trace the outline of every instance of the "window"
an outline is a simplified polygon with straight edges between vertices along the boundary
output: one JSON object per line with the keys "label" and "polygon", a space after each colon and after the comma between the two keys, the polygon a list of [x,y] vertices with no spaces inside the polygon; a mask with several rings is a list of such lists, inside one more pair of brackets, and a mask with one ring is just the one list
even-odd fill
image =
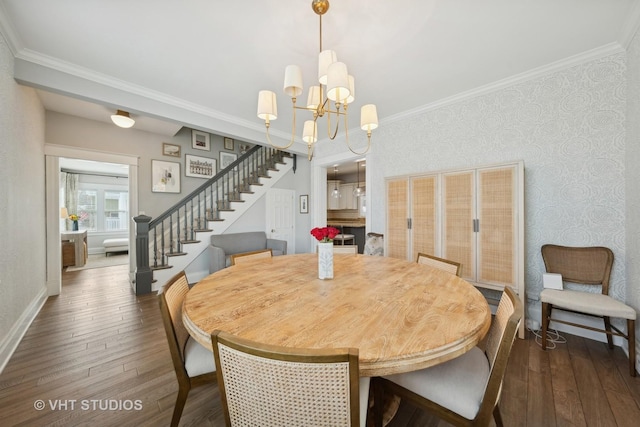
{"label": "window", "polygon": [[104,191],[104,216],[105,222],[104,231],[124,231],[128,230],[128,192],[124,191]]}
{"label": "window", "polygon": [[129,220],[128,191],[107,189],[98,184],[81,183],[78,192],[78,214],[81,229],[85,229],[94,232],[119,232],[128,231],[129,227]]}
{"label": "window", "polygon": [[97,210],[97,202],[98,190],[78,190],[78,205],[77,212],[79,219],[79,224],[81,228],[90,231],[98,231]]}

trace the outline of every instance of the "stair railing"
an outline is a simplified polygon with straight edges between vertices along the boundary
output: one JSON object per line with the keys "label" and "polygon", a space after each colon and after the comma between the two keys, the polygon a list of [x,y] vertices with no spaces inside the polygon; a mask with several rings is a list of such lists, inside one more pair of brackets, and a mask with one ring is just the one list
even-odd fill
{"label": "stair railing", "polygon": [[[232,211],[231,202],[242,202],[241,193],[251,193],[251,185],[260,185],[259,177],[268,177],[268,170],[277,170],[276,164],[283,161],[284,153],[274,148],[256,145],[236,160],[153,220],[144,215],[134,218],[136,225],[136,245],[144,245],[148,250],[140,252],[136,258],[136,293],[141,289],[148,289],[150,293],[149,271],[171,267],[169,260],[172,256],[185,255],[184,245],[198,241],[196,233],[200,231],[211,231],[208,227],[210,222],[222,221],[220,213],[226,211]],[[137,283],[140,279],[143,283]]]}

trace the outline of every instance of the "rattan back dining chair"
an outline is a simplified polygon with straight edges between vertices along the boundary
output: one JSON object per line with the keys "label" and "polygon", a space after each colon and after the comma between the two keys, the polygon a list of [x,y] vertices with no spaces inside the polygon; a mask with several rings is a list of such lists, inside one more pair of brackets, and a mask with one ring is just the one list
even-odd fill
{"label": "rattan back dining chair", "polygon": [[423,253],[418,253],[416,262],[420,264],[425,264],[431,266],[458,276],[461,277],[461,264],[457,262]]}
{"label": "rattan back dining chair", "polygon": [[241,253],[231,255],[230,259],[231,261],[231,265],[235,265],[246,262],[252,261],[257,259],[270,258],[272,257],[272,249],[265,249],[261,250],[254,251]]}
{"label": "rattan back dining chair", "polygon": [[336,254],[357,254],[358,252],[358,246],[356,245],[334,245],[333,249],[333,253]]}
{"label": "rattan back dining chair", "polygon": [[456,426],[488,426],[493,415],[497,427],[503,426],[499,406],[499,402],[505,371],[519,324],[523,316],[523,307],[520,300],[511,288],[505,287],[489,331],[484,342],[483,349],[477,346],[457,358],[426,369],[371,379],[374,392],[374,424],[380,427],[382,419],[382,408],[376,403],[384,401],[384,392],[391,392],[436,415],[443,420]]}
{"label": "rattan back dining chair", "polygon": [[164,287],[162,292],[159,296],[159,302],[161,314],[171,356],[179,387],[171,422],[171,427],[178,426],[189,392],[192,388],[207,384],[216,383],[217,379],[215,371],[215,366],[210,349],[205,348],[191,337],[182,322],[182,307],[185,296],[189,289],[186,274],[182,271],[174,276]]}
{"label": "rattan back dining chair", "polygon": [[251,341],[220,331],[214,331],[212,335],[213,350],[218,372],[218,383],[226,425],[230,427],[251,425],[277,427],[302,426],[359,426],[359,369],[357,349],[298,349],[268,345]]}
{"label": "rattan back dining chair", "polygon": [[[613,349],[612,335],[624,337],[628,340],[629,354],[629,370],[631,376],[636,376],[635,361],[635,329],[636,311],[631,307],[609,296],[609,282],[614,260],[613,252],[609,248],[603,247],[571,247],[547,244],[542,246],[541,251],[547,273],[554,273],[561,274],[563,281],[601,288],[601,292],[597,293],[568,289],[561,290],[546,288],[540,293],[540,299],[542,303],[542,335],[541,342],[542,348],[546,350],[548,328],[551,321],[605,333],[609,347]],[[572,312],[602,318],[604,322],[604,329],[592,327],[552,316],[552,309]],[[627,323],[627,330],[626,334],[610,322],[610,317],[626,319]]]}

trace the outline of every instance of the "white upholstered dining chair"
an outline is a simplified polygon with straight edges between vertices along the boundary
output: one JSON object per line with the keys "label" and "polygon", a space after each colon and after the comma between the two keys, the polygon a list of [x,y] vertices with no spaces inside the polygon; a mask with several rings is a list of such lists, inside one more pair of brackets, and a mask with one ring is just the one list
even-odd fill
{"label": "white upholstered dining chair", "polygon": [[334,245],[333,249],[333,253],[336,254],[357,254],[358,252],[358,246],[356,245]]}
{"label": "white upholstered dining chair", "polygon": [[185,296],[189,289],[187,278],[183,270],[174,276],[164,287],[162,292],[159,296],[159,302],[161,314],[173,364],[179,387],[171,422],[172,427],[178,426],[189,392],[192,388],[217,382],[215,366],[210,349],[205,348],[191,337],[182,322],[182,307]]}
{"label": "white upholstered dining chair", "polygon": [[[541,251],[547,273],[553,273],[560,274],[565,282],[577,283],[593,287],[600,287],[599,293],[568,289],[561,290],[545,288],[540,294],[542,305],[542,335],[541,342],[542,348],[546,350],[547,331],[551,321],[605,333],[609,347],[613,349],[612,335],[620,336],[628,340],[629,354],[629,370],[631,376],[636,376],[635,361],[635,327],[636,311],[631,307],[609,296],[609,286],[610,276],[614,260],[613,252],[607,247],[570,247],[548,244],[542,246]],[[604,319],[604,329],[594,327],[552,317],[552,309],[579,313]],[[626,334],[610,322],[610,317],[626,319],[627,323],[627,330]]]}
{"label": "white upholstered dining chair", "polygon": [[499,403],[503,380],[508,360],[523,312],[522,303],[511,288],[505,287],[483,348],[475,347],[457,358],[435,366],[417,371],[398,374],[372,379],[374,394],[374,421],[376,426],[381,426],[382,408],[376,403],[384,401],[384,392],[389,391],[436,415],[445,421],[457,426],[488,426],[493,415],[497,427],[502,426]]}
{"label": "white upholstered dining chair", "polygon": [[216,364],[221,399],[226,425],[231,427],[248,425],[278,427],[301,426],[359,426],[360,413],[359,390],[359,366],[357,349],[299,349],[262,344],[219,331],[214,331],[212,335],[213,350]]}
{"label": "white upholstered dining chair", "polygon": [[461,264],[457,262],[423,253],[419,253],[416,262],[420,264],[425,264],[456,275],[461,277]]}
{"label": "white upholstered dining chair", "polygon": [[230,261],[232,266],[235,265],[251,261],[258,259],[271,258],[272,256],[272,249],[265,249],[261,250],[254,251],[241,253],[231,255]]}

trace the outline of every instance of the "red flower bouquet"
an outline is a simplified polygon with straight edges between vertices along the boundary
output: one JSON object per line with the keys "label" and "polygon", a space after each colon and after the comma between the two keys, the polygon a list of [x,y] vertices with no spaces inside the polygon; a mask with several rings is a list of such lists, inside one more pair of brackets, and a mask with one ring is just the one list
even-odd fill
{"label": "red flower bouquet", "polygon": [[340,234],[340,232],[337,228],[333,227],[317,227],[312,229],[310,233],[320,242],[332,242],[336,235]]}

